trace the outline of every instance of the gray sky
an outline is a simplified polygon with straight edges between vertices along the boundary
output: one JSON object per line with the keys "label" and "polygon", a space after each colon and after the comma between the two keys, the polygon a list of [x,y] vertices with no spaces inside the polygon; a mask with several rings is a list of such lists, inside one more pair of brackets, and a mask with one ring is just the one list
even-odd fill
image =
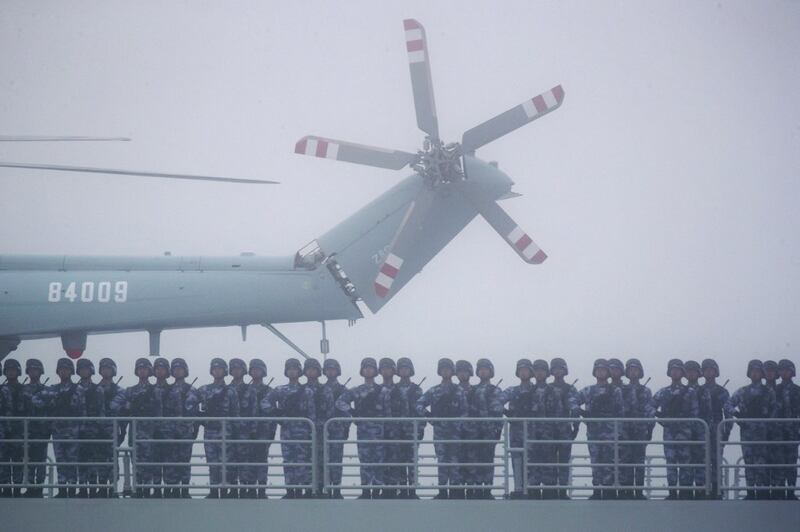
{"label": "gray sky", "polygon": [[[405,2],[389,5],[373,2],[34,2],[5,0],[0,6],[0,134],[84,134],[132,136],[135,142],[120,144],[0,144],[0,159],[276,179],[282,186],[254,187],[0,169],[0,253],[157,255],[168,249],[175,254],[231,255],[247,250],[262,255],[289,255],[402,178],[405,174],[293,155],[294,142],[307,133],[415,151],[423,139],[415,124],[401,20],[416,17],[427,28],[440,124],[445,140],[458,140],[464,130],[561,82],[566,90],[565,104],[556,112],[485,147],[477,155],[498,162],[524,196],[502,204],[550,255],[542,266],[526,266],[482,220],[476,220],[380,313],[355,325],[329,324],[332,350],[352,376],[362,355],[412,356],[419,376],[435,374],[435,357],[491,357],[508,385],[516,358],[564,355],[583,384],[588,383],[591,360],[598,356],[640,357],[656,385],[664,382],[667,358],[717,356],[724,374],[741,383],[744,363],[753,356],[797,358],[800,341],[800,36],[800,2]],[[245,344],[236,328],[165,332],[161,347],[166,356],[185,356],[203,381],[210,356],[264,356],[272,374],[279,374],[288,351],[265,330],[252,329]],[[116,356],[125,374],[148,346],[145,333],[90,337],[86,357]],[[50,370],[61,351],[58,339],[23,342],[15,357],[42,356]],[[319,325],[283,326],[304,348],[316,350]]]}

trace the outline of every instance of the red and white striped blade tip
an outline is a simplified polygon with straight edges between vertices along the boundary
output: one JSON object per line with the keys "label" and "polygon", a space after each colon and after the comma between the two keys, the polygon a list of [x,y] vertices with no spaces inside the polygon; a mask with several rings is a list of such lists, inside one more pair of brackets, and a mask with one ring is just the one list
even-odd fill
{"label": "red and white striped blade tip", "polygon": [[527,262],[534,264],[541,264],[547,257],[546,253],[517,225],[508,235],[507,239],[512,246],[518,251]]}
{"label": "red and white striped blade tip", "polygon": [[334,159],[338,159],[339,144],[333,141],[313,136],[306,136],[299,140],[295,146],[295,153],[323,158]]}
{"label": "red and white striped blade tip", "polygon": [[385,260],[379,271],[374,283],[374,288],[377,295],[382,298],[386,297],[404,261],[396,255],[390,253]]}

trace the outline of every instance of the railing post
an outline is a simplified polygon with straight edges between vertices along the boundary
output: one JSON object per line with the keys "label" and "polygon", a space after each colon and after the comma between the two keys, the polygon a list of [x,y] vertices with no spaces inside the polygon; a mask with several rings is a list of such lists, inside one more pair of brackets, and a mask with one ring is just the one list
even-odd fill
{"label": "railing post", "polygon": [[317,485],[317,477],[318,473],[317,468],[317,453],[316,440],[317,436],[316,432],[316,428],[313,421],[308,420],[308,422],[311,426],[311,492],[316,491]]}
{"label": "railing post", "polygon": [[522,477],[523,483],[522,482],[523,497],[526,493],[529,488],[528,483],[529,482],[528,475],[528,424],[527,420],[523,422],[523,436],[522,459]]}
{"label": "railing post", "polygon": [[29,459],[29,433],[28,435],[29,427],[29,421],[26,417],[23,421],[23,474],[22,483],[26,485],[29,481],[29,471],[28,473],[29,465],[28,466]]}
{"label": "railing post", "polygon": [[[711,494],[713,482],[711,480],[712,473],[711,460],[711,441],[710,428],[707,423],[703,419],[703,425],[705,429],[704,433],[705,437],[705,464],[704,466],[706,471],[705,478],[705,490],[707,499],[710,494]],[[715,450],[712,452],[716,452],[716,448]]]}
{"label": "railing post", "polygon": [[135,417],[130,420],[131,430],[129,440],[131,443],[131,488],[135,494],[138,487],[137,468],[138,459],[137,452],[137,421]]}
{"label": "railing post", "polygon": [[[510,485],[509,455],[510,425],[508,421],[504,419],[502,422],[503,424],[503,429],[501,434],[503,439],[502,446],[503,444],[504,468],[504,498],[508,498],[510,495],[509,489]],[[492,463],[494,466],[494,455]]]}
{"label": "railing post", "polygon": [[619,436],[618,432],[619,428],[619,420],[615,418],[613,422],[614,430],[614,487],[618,489],[619,487]]}
{"label": "railing post", "polygon": [[329,462],[328,435],[328,431],[331,420],[327,420],[323,426],[323,474],[323,491],[327,492],[331,483],[330,480]]}
{"label": "railing post", "polygon": [[413,421],[413,474],[414,490],[417,490],[419,487],[418,476],[419,478],[419,451],[418,444],[419,446],[418,433],[418,420],[415,418]]}
{"label": "railing post", "polygon": [[221,448],[221,456],[222,460],[221,471],[220,486],[217,487],[223,490],[227,488],[227,484],[228,480],[227,473],[227,440],[226,436],[227,428],[227,419],[223,417],[221,426],[222,430],[221,441],[222,450]]}
{"label": "railing post", "polygon": [[119,471],[119,466],[118,462],[119,458],[119,442],[117,436],[119,432],[118,419],[114,418],[112,422],[112,466],[111,487],[110,485],[111,494],[114,495],[117,493],[117,486]]}

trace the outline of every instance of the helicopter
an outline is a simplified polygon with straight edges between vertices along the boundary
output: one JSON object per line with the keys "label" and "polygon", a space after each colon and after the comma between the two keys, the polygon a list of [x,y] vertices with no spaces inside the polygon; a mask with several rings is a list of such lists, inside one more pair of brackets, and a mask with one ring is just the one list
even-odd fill
{"label": "helicopter", "polygon": [[[526,264],[541,264],[548,256],[497,202],[520,195],[512,191],[514,183],[495,163],[483,161],[474,155],[479,148],[561,107],[565,94],[560,84],[465,131],[460,142],[445,143],[440,137],[432,81],[428,42],[424,26],[414,19],[405,19],[403,24],[417,126],[425,134],[421,149],[413,152],[375,147],[318,136],[305,136],[294,145],[297,154],[395,170],[412,169],[413,173],[291,256],[263,257],[250,254],[226,257],[188,256],[119,257],[102,256],[0,255],[0,360],[25,340],[60,337],[65,353],[74,360],[85,352],[88,335],[138,331],[149,332],[149,355],[159,356],[161,332],[170,329],[239,326],[245,340],[248,325],[263,325],[303,356],[307,354],[274,326],[281,323],[320,322],[322,326],[321,352],[329,352],[324,323],[331,320],[356,320],[364,318],[359,302],[375,314],[390,300],[467,225],[480,214]],[[272,181],[73,166],[0,162],[0,167],[195,180],[206,180],[251,185],[276,183]],[[126,137],[5,137],[5,141],[127,141]]]}

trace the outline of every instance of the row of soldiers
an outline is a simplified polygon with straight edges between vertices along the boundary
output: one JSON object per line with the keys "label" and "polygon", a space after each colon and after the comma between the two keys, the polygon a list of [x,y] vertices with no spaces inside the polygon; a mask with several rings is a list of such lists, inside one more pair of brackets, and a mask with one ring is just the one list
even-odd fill
{"label": "row of soldiers", "polygon": [[[42,382],[43,364],[34,358],[25,363],[29,384],[20,384],[21,366],[13,358],[4,362],[7,383],[0,388],[0,414],[8,418],[0,426],[3,440],[22,439],[24,430],[17,416],[87,417],[108,416],[188,418],[167,424],[146,418],[129,427],[136,465],[137,497],[189,497],[192,447],[201,425],[212,487],[208,497],[266,497],[268,449],[277,432],[275,421],[194,421],[192,417],[278,417],[287,498],[321,495],[323,480],[335,488],[341,484],[344,447],[351,423],[337,420],[328,424],[328,448],[322,449],[325,421],[342,417],[373,418],[355,421],[363,498],[415,498],[414,457],[429,417],[439,469],[437,498],[492,498],[495,451],[504,424],[493,419],[509,416],[511,455],[515,486],[513,498],[567,498],[572,444],[583,418],[640,418],[630,422],[586,421],[595,498],[643,498],[645,451],[658,418],[663,426],[670,498],[698,498],[705,492],[705,427],[689,418],[705,420],[715,443],[717,425],[725,418],[800,417],[800,388],[791,381],[796,372],[791,361],[749,363],[747,373],[752,382],[732,395],[716,382],[720,371],[715,361],[669,361],[667,373],[672,382],[654,395],[641,381],[645,372],[639,360],[597,359],[592,370],[596,382],[579,391],[565,380],[568,370],[565,360],[519,360],[515,370],[520,383],[504,390],[492,382],[495,368],[487,358],[478,361],[474,371],[470,362],[441,359],[436,366],[441,382],[424,392],[412,379],[415,367],[409,358],[375,360],[368,357],[361,361],[363,384],[349,389],[338,380],[342,370],[337,360],[287,360],[283,371],[289,382],[273,389],[266,382],[266,366],[262,360],[212,359],[209,370],[214,382],[196,389],[187,381],[189,369],[184,359],[136,360],[137,385],[122,389],[115,380],[117,365],[106,357],[99,362],[100,382],[93,382],[94,364],[86,358],[77,362],[78,383],[71,380],[76,368],[66,357],[57,361],[58,384],[48,387]],[[43,483],[48,439],[52,436],[61,488],[57,496],[113,496],[114,476],[112,439],[123,443],[128,427],[126,421],[30,421],[27,482]],[[791,465],[797,461],[797,444],[742,445],[748,486],[771,489],[748,490],[748,497],[794,498],[796,467],[760,468],[770,463]],[[742,441],[797,441],[797,424],[772,424],[741,421]],[[22,443],[4,442],[0,444],[1,462],[23,462]],[[23,478],[22,467],[0,464],[0,484],[20,484]],[[19,488],[2,488],[2,496],[21,496]],[[716,493],[716,454],[712,452],[712,484]],[[513,421],[513,418],[560,418],[555,421]],[[25,496],[40,497],[43,490],[29,487]],[[722,437],[727,441],[731,425],[723,424]],[[312,467],[317,468],[317,486],[312,483]],[[386,422],[392,418],[413,418],[414,421]],[[328,495],[340,499],[340,489],[332,489]],[[312,430],[318,447],[311,451]],[[470,384],[475,373],[480,382]]]}

